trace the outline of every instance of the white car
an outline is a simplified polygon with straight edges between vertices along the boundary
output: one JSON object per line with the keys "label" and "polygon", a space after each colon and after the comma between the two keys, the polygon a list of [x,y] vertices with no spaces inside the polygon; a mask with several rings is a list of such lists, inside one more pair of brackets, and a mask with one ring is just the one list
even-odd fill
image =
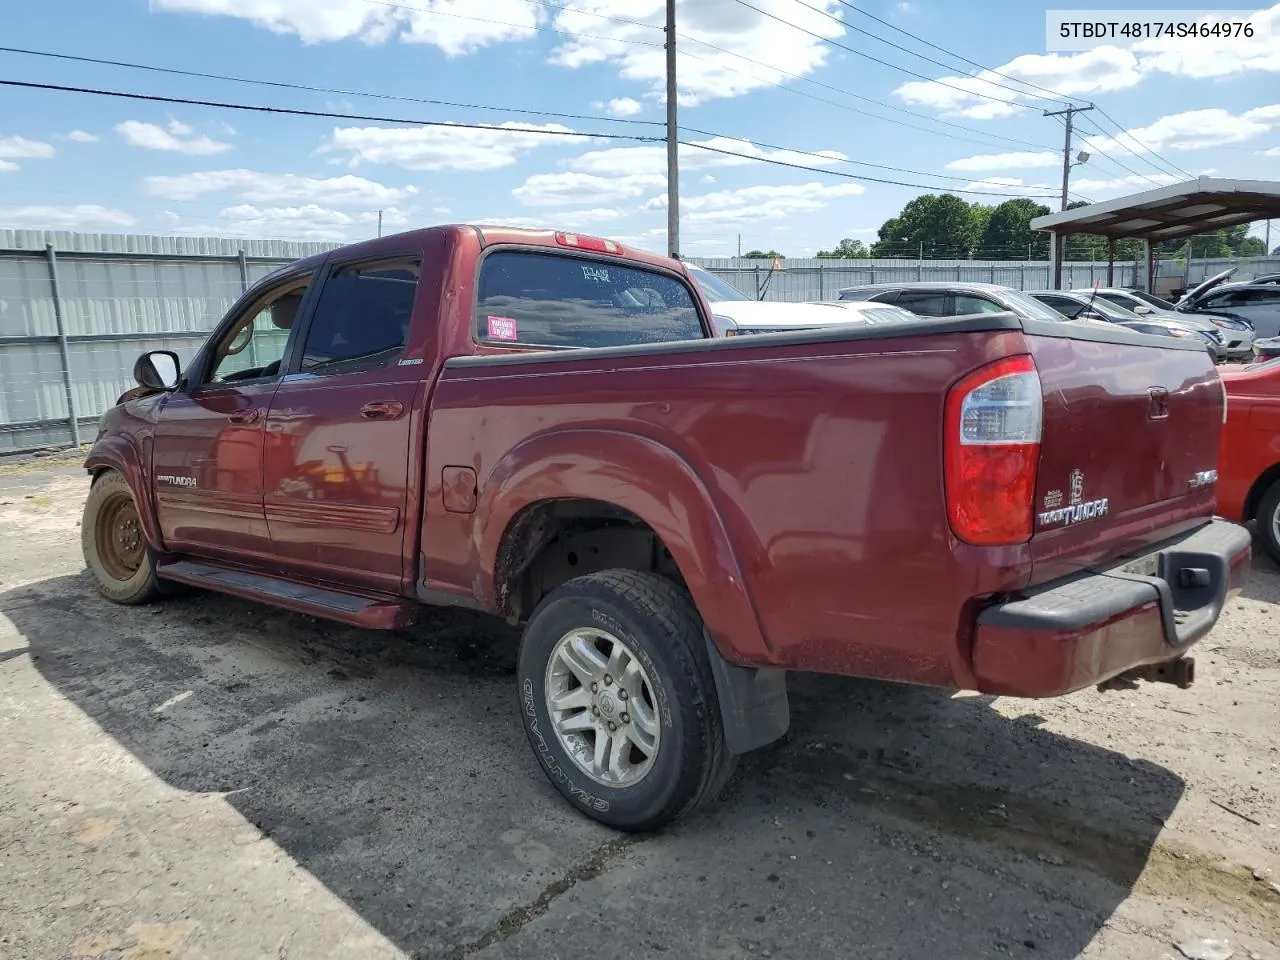
{"label": "white car", "polygon": [[787,332],[819,328],[845,323],[879,323],[912,321],[919,320],[917,316],[903,309],[880,303],[846,301],[795,302],[759,301],[745,296],[725,281],[702,268],[687,263],[689,270],[711,307],[716,335],[722,337]]}

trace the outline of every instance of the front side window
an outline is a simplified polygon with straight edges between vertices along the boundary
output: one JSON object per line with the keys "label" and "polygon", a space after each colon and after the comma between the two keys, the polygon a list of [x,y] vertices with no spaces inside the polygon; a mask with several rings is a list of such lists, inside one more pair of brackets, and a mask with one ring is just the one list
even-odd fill
{"label": "front side window", "polygon": [[950,312],[947,306],[947,294],[939,292],[917,292],[905,291],[896,300],[897,306],[921,316],[938,317],[948,316]]}
{"label": "front side window", "polygon": [[329,375],[362,371],[389,366],[401,357],[406,343],[421,266],[414,260],[396,260],[339,267],[329,276],[321,290],[307,335],[300,371],[316,375]]}
{"label": "front side window", "polygon": [[521,345],[559,348],[602,347],[699,339],[706,338],[691,291],[681,280],[651,270],[573,256],[519,251],[497,251],[483,259],[478,282],[479,292],[475,317],[475,334],[481,343],[503,346]]}
{"label": "front side window", "polygon": [[214,350],[211,370],[206,382],[212,385],[270,378],[278,375],[293,324],[312,278],[308,275],[293,280],[275,289],[251,306],[220,340]]}

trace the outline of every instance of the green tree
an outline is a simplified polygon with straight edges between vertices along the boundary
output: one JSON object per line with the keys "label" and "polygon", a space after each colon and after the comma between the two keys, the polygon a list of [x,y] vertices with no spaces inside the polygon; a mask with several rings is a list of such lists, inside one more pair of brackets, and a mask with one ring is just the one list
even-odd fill
{"label": "green tree", "polygon": [[860,240],[845,238],[831,251],[821,250],[815,255],[819,258],[844,259],[865,259],[871,256],[870,252],[864,243]]}
{"label": "green tree", "polygon": [[1031,229],[1030,220],[1049,214],[1049,207],[1027,198],[1009,199],[995,207],[988,218],[978,244],[979,251],[983,259],[1007,260],[1020,260],[1028,257],[1032,259],[1047,260],[1049,255],[1049,234]]}
{"label": "green tree", "polygon": [[765,259],[784,258],[784,255],[774,250],[767,251],[755,250],[751,250],[742,255],[742,259]]}
{"label": "green tree", "polygon": [[952,194],[918,196],[909,202],[898,216],[885,222],[878,231],[878,239],[870,251],[873,257],[923,257],[933,259],[962,259],[970,256],[979,238],[978,215],[970,204]]}

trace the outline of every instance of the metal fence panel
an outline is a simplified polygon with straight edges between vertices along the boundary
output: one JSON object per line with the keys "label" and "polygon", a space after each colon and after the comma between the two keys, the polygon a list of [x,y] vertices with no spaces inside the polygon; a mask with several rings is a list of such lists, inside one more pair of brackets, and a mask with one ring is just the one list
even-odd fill
{"label": "metal fence panel", "polygon": [[[56,232],[0,230],[0,453],[71,443],[77,432],[90,439],[99,416],[133,383],[132,368],[138,355],[150,349],[173,349],[186,364],[209,332],[248,284],[296,259],[334,248],[334,244],[206,238],[103,235]],[[1050,266],[1046,262],[788,259],[776,270],[772,260],[692,259],[751,297],[780,302],[835,299],[842,288],[874,283],[916,280],[973,281],[1003,284],[1023,289],[1041,289],[1050,286]],[[1189,286],[1234,264],[1234,260],[1163,261],[1158,276],[1180,278]],[[1064,263],[1064,287],[1087,287],[1106,280],[1106,264]],[[1143,274],[1143,264],[1117,263],[1114,268],[1115,285],[1134,286]],[[1280,272],[1280,256],[1240,263],[1242,274]]]}

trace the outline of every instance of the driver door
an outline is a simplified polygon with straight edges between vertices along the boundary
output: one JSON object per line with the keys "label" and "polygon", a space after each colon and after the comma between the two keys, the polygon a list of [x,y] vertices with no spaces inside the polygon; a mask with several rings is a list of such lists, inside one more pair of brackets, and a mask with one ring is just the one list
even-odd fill
{"label": "driver door", "polygon": [[157,421],[153,451],[153,472],[158,519],[167,550],[206,556],[267,557],[273,555],[264,513],[262,474],[265,417],[280,381],[279,370],[296,323],[310,303],[311,272],[286,276],[227,318],[197,357],[178,390],[166,398]]}

